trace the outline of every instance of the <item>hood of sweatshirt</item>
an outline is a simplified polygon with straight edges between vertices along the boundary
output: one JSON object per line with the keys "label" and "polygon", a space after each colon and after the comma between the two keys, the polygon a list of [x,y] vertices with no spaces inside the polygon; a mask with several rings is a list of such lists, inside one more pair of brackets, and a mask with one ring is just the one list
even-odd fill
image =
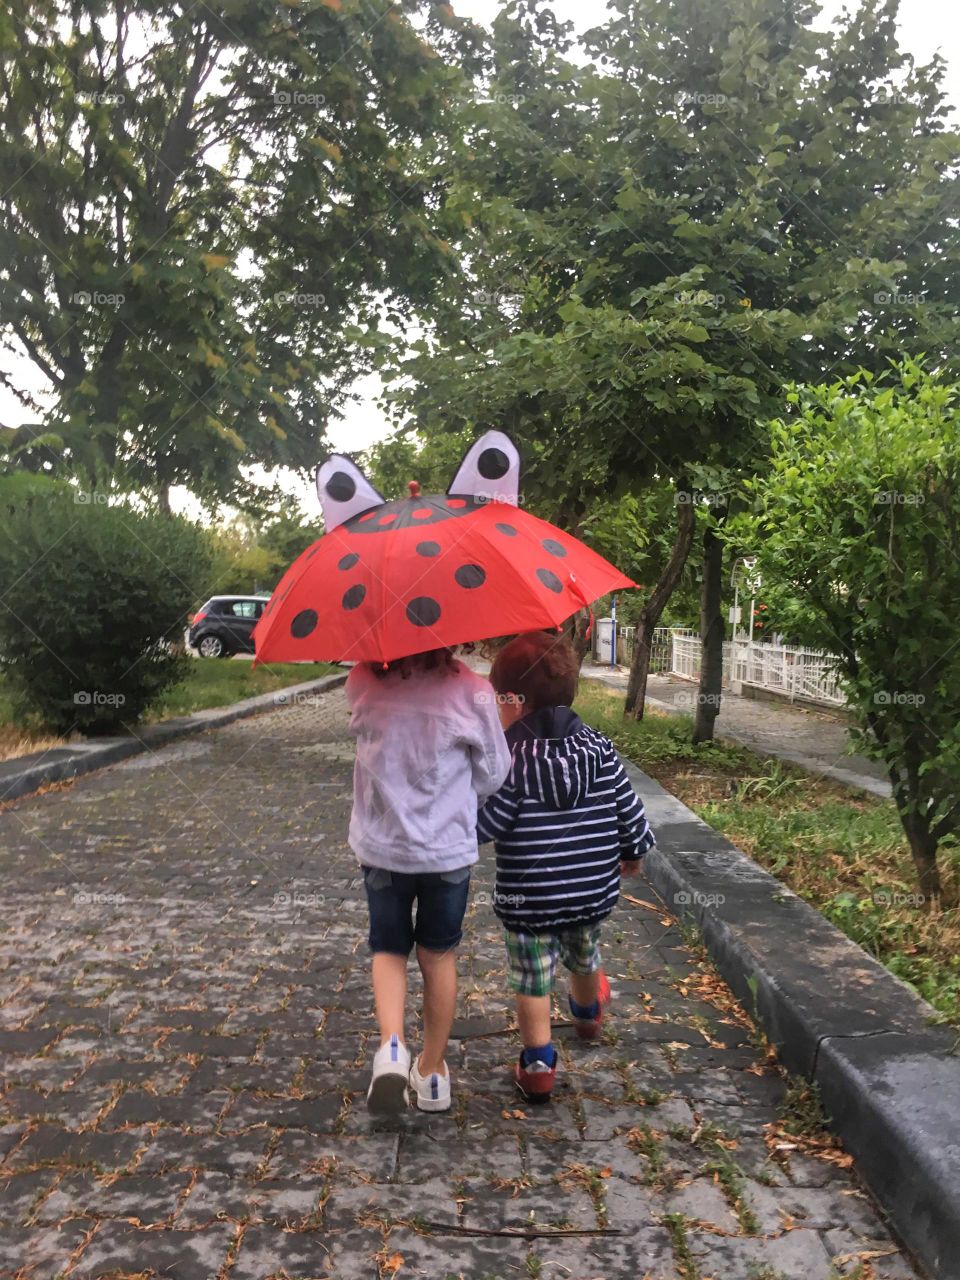
{"label": "hood of sweatshirt", "polygon": [[522,793],[554,809],[570,809],[582,803],[593,791],[600,761],[591,731],[569,707],[544,707],[522,718],[507,730],[506,737],[513,753],[510,783]]}

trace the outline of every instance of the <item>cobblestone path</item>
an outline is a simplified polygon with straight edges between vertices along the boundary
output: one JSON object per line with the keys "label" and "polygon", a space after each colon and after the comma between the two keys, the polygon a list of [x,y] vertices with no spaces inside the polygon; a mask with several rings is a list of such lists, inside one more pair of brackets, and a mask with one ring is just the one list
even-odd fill
{"label": "cobblestone path", "polygon": [[499,934],[488,904],[489,868],[478,875],[463,952],[461,1014],[452,1055],[457,1105],[447,1117],[412,1114],[395,1130],[374,1128],[363,1105],[371,1034],[362,890],[346,840],[352,756],[342,692],[333,692],[132,761],[0,812],[4,934],[0,959],[0,1047],[5,1075],[0,1110],[0,1275],[38,1279],[165,1276],[174,1280],[383,1279],[714,1280],[824,1280],[835,1274],[896,1280],[915,1275],[847,1168],[785,1143],[767,1143],[786,1086],[642,880],[607,929],[606,964],[618,996],[604,1043],[583,1047],[561,1027],[563,1086],[549,1108],[521,1107],[505,1077],[513,1055]]}

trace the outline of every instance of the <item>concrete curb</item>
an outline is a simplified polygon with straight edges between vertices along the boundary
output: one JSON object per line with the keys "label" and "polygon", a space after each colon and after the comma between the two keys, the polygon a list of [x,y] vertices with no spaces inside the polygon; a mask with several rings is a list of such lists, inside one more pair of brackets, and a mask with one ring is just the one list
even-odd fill
{"label": "concrete curb", "polygon": [[811,907],[741,852],[628,761],[624,764],[645,804],[659,844],[645,858],[646,873],[671,912],[696,924],[710,955],[726,982],[763,1028],[789,1070],[816,1083],[833,1126],[897,1233],[937,1280],[956,1280],[960,1243],[960,1058],[953,1052],[956,1035],[931,1023],[936,1011]]}
{"label": "concrete curb", "polygon": [[226,707],[213,708],[158,723],[126,736],[103,738],[14,758],[0,763],[0,803],[9,802],[29,794],[50,783],[82,775],[148,751],[154,751],[173,741],[294,703],[299,699],[342,686],[346,682],[348,671],[256,696]]}

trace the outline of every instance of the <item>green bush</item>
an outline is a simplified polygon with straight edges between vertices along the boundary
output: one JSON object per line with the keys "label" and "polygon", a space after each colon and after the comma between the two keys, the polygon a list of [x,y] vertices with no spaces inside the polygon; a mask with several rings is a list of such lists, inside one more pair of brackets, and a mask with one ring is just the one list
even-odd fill
{"label": "green bush", "polygon": [[72,490],[35,494],[12,502],[0,492],[0,668],[17,717],[37,720],[60,732],[104,733],[135,722],[161,693],[184,676],[188,661],[178,646],[188,610],[202,594],[210,574],[211,555],[208,540],[200,529],[180,518],[140,512],[128,506],[100,504],[97,495]]}

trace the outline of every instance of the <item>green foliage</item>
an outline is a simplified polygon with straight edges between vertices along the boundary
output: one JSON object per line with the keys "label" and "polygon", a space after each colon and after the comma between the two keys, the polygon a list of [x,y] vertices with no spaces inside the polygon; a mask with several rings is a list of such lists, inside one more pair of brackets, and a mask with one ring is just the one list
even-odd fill
{"label": "green foliage", "polygon": [[0,607],[0,667],[18,716],[32,715],[58,731],[108,732],[137,721],[160,694],[184,675],[188,660],[170,645],[180,637],[186,614],[210,569],[209,545],[201,530],[182,519],[138,512],[130,508],[78,502],[77,491],[37,496],[6,509],[0,529],[0,581],[7,584]]}
{"label": "green foliage", "polygon": [[[694,469],[710,467],[715,500],[737,491],[740,477],[763,467],[768,440],[757,424],[780,410],[784,383],[866,365],[879,370],[889,355],[912,349],[955,360],[959,322],[954,299],[958,249],[953,219],[960,140],[947,124],[940,59],[920,68],[897,45],[894,5],[870,0],[825,31],[814,30],[816,4],[791,0],[612,0],[601,23],[579,41],[542,0],[521,0],[504,8],[495,24],[490,94],[469,112],[469,147],[456,151],[445,206],[461,216],[460,266],[431,307],[431,323],[390,369],[396,411],[429,435],[495,424],[515,435],[527,456],[526,488],[538,511],[578,534],[601,505],[652,483],[687,493],[702,483]],[[650,551],[661,569],[666,558],[658,545]]]}
{"label": "green foliage", "polygon": [[686,716],[650,716],[639,722],[623,718],[620,700],[597,681],[582,679],[577,697],[576,709],[583,719],[605,734],[623,754],[643,768],[682,761],[688,761],[730,769],[745,767],[750,755],[741,749],[716,742],[691,745],[691,718]]}
{"label": "green foliage", "polygon": [[[445,215],[437,210],[442,160],[464,78],[478,65],[479,29],[419,0],[266,4],[237,0],[226,6],[147,0],[135,7],[42,0],[12,0],[0,16],[0,182],[6,195],[0,219],[0,308],[6,345],[43,375],[56,402],[45,438],[19,434],[20,466],[69,468],[89,479],[104,466],[120,487],[165,493],[180,482],[211,503],[245,494],[244,464],[312,466],[320,449],[327,418],[356,373],[368,367],[381,319],[403,324],[410,305],[450,268]],[[14,376],[11,386],[33,410],[32,378]]]}
{"label": "green foliage", "polygon": [[242,514],[212,532],[210,537],[215,561],[207,594],[240,594],[272,591],[290,564],[321,535],[322,530],[319,522],[306,521],[294,505],[287,501],[280,504],[279,508],[260,518]]}
{"label": "green foliage", "polygon": [[738,537],[756,547],[764,581],[776,582],[802,605],[790,627],[799,642],[837,654],[851,709],[858,719],[860,749],[885,763],[926,895],[939,893],[932,864],[938,840],[960,827],[960,651],[956,643],[956,602],[960,595],[960,417],[956,387],[947,377],[930,373],[908,360],[886,377],[875,379],[867,371],[827,386],[794,389],[788,396],[794,414],[771,424],[772,465],[769,474],[749,484],[757,509],[740,523]]}

